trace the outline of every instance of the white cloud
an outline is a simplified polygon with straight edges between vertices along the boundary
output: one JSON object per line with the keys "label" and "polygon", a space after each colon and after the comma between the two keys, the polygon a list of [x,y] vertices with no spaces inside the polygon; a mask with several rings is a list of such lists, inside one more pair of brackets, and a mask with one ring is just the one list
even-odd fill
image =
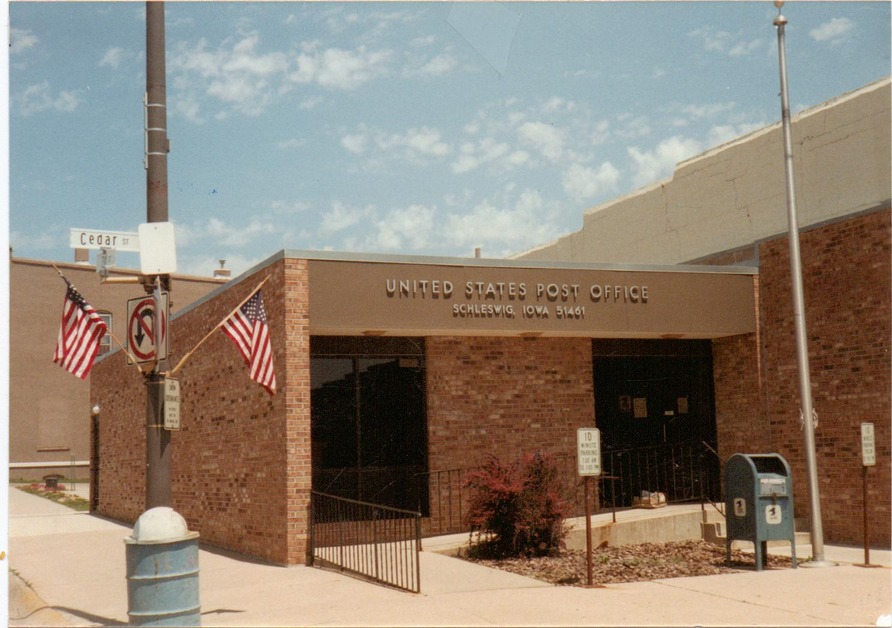
{"label": "white cloud", "polygon": [[682,107],[681,111],[692,119],[696,120],[708,117],[712,117],[732,110],[736,107],[734,103],[715,103],[704,105],[687,105]]}
{"label": "white cloud", "polygon": [[508,155],[507,159],[507,163],[515,167],[519,167],[524,165],[528,163],[530,159],[530,156],[528,152],[523,150],[517,150]]}
{"label": "white cloud", "polygon": [[308,110],[314,109],[319,106],[324,102],[324,98],[320,96],[309,96],[300,100],[299,106],[301,108],[299,109]]}
{"label": "white cloud", "polygon": [[442,231],[448,243],[454,247],[470,252],[475,246],[481,246],[488,256],[503,256],[540,242],[552,239],[556,234],[556,225],[555,207],[549,205],[537,190],[525,189],[513,200],[505,199],[503,203],[505,207],[500,209],[489,200],[485,200],[479,203],[468,212],[450,214],[446,219]]}
{"label": "white cloud", "polygon": [[108,66],[117,69],[126,59],[130,55],[122,48],[114,47],[106,50],[99,62],[99,67]]}
{"label": "white cloud", "polygon": [[635,139],[649,136],[651,133],[651,129],[649,121],[646,117],[642,116],[633,117],[631,113],[624,113],[617,116],[617,121],[622,125],[613,132],[619,137],[626,140]]}
{"label": "white cloud", "polygon": [[542,111],[545,113],[551,113],[559,111],[566,107],[572,109],[573,107],[572,103],[569,103],[562,98],[555,96],[547,100],[542,106]]}
{"label": "white cloud", "polygon": [[186,119],[195,123],[203,123],[204,119],[201,114],[201,107],[195,94],[184,94],[176,99],[173,110],[179,115]]}
{"label": "white cloud", "polygon": [[13,99],[14,108],[21,116],[27,116],[46,111],[68,112],[75,111],[81,102],[77,92],[64,90],[54,94],[51,89],[48,80],[38,84],[30,85]]}
{"label": "white cloud", "polygon": [[728,51],[729,56],[746,56],[757,53],[758,51],[766,49],[767,45],[765,41],[761,38],[754,38],[756,39],[739,41],[733,44]]}
{"label": "white cloud", "polygon": [[347,229],[352,226],[371,215],[373,209],[369,206],[364,208],[351,208],[338,201],[333,201],[329,210],[323,213],[320,227],[320,231],[326,234],[330,234]]}
{"label": "white cloud", "polygon": [[633,176],[633,183],[638,186],[647,184],[666,177],[672,173],[677,163],[697,154],[702,151],[702,145],[694,139],[674,136],[662,141],[652,151],[643,151],[636,147],[630,147],[626,150],[632,159],[635,172]]}
{"label": "white cloud", "polygon": [[410,41],[409,44],[412,47],[425,47],[433,45],[436,41],[434,35],[429,35],[422,37],[418,37]]}
{"label": "white cloud", "polygon": [[707,143],[709,147],[717,146],[736,139],[741,136],[766,126],[766,123],[753,123],[733,125],[734,124],[717,125],[710,128]]}
{"label": "white cloud", "polygon": [[445,75],[453,71],[458,65],[458,61],[452,54],[446,53],[442,53],[429,57],[416,54],[410,55],[405,67],[402,72],[403,76],[407,78],[416,78],[427,79],[434,78]]}
{"label": "white cloud", "polygon": [[577,164],[573,164],[563,175],[562,182],[564,190],[570,197],[579,202],[594,198],[615,191],[620,177],[619,170],[608,161],[603,163],[596,169]]}
{"label": "white cloud", "polygon": [[590,133],[590,138],[591,144],[596,146],[604,144],[609,139],[610,131],[610,124],[608,120],[601,120],[595,124]]}
{"label": "white cloud", "polygon": [[270,206],[275,212],[283,214],[297,214],[305,212],[312,208],[312,204],[304,201],[273,201]]}
{"label": "white cloud", "polygon": [[450,146],[442,140],[441,133],[435,129],[424,127],[420,129],[410,129],[404,134],[394,134],[377,139],[377,144],[380,149],[391,152],[395,149],[402,149],[403,156],[409,161],[418,162],[424,157],[442,157],[448,155],[451,151]]}
{"label": "white cloud", "polygon": [[240,225],[236,226],[227,224],[216,218],[211,218],[204,227],[204,236],[214,241],[219,245],[226,247],[233,247],[240,248],[246,246],[258,238],[268,236],[278,232],[278,228],[273,223],[264,221],[255,217],[246,225]]}
{"label": "white cloud", "polygon": [[734,33],[722,30],[717,30],[707,27],[703,27],[690,32],[687,36],[701,41],[705,50],[733,56],[747,56],[767,48],[767,41],[760,37],[749,38],[741,31]]}
{"label": "white cloud", "polygon": [[300,84],[314,83],[327,88],[346,90],[356,89],[373,78],[386,72],[388,63],[393,55],[388,51],[368,51],[364,45],[354,50],[345,50],[337,48],[331,48],[320,51],[309,50],[297,56],[297,70],[290,74],[289,79]]}
{"label": "white cloud", "polygon": [[391,210],[384,219],[376,223],[377,231],[367,243],[370,248],[377,250],[420,250],[428,248],[431,244],[431,239],[435,231],[434,226],[435,208],[417,204],[413,204],[405,208]]}
{"label": "white cloud", "polygon": [[[208,95],[229,106],[234,110],[250,116],[260,115],[278,94],[277,79],[285,75],[290,65],[285,54],[277,52],[263,54],[256,51],[261,39],[256,33],[251,33],[234,42],[225,42],[215,50],[209,50],[207,41],[203,39],[192,45],[183,43],[176,47],[175,54],[169,56],[168,68],[175,88],[181,91],[176,98],[188,101],[189,105],[176,110],[195,121],[200,120],[198,95]],[[226,117],[224,112],[216,117]]]}
{"label": "white cloud", "polygon": [[367,148],[369,139],[365,133],[360,133],[358,134],[354,134],[343,136],[341,139],[341,143],[344,148],[354,154],[363,154]]}
{"label": "white cloud", "polygon": [[[459,157],[452,164],[453,173],[460,174],[474,170],[484,164],[490,163],[510,153],[510,146],[491,137],[487,137],[475,142],[466,142],[461,145]],[[526,160],[515,153],[515,162]]]}
{"label": "white cloud", "polygon": [[29,30],[15,28],[11,27],[9,30],[10,43],[9,54],[14,55],[20,54],[37,45],[39,39]]}
{"label": "white cloud", "polygon": [[288,149],[303,147],[307,144],[307,140],[304,138],[291,138],[283,140],[276,143],[277,148],[285,150]]}
{"label": "white cloud", "polygon": [[564,133],[559,129],[551,125],[541,122],[526,122],[519,127],[518,131],[519,137],[522,143],[535,149],[552,162],[556,162],[562,156],[564,145]]}
{"label": "white cloud", "polygon": [[814,29],[809,32],[810,37],[816,41],[821,42],[828,42],[833,45],[839,44],[847,38],[852,32],[855,26],[854,22],[847,18],[834,18]]}
{"label": "white cloud", "polygon": [[357,132],[343,135],[340,140],[341,145],[349,152],[356,155],[365,154],[373,148],[377,150],[376,158],[386,157],[418,164],[424,164],[428,158],[438,159],[449,155],[452,151],[452,147],[443,139],[442,134],[438,129],[426,127],[409,129],[403,133],[388,133],[379,129],[367,129],[365,125],[361,125]]}
{"label": "white cloud", "polygon": [[725,52],[727,49],[732,35],[726,31],[716,30],[707,27],[703,27],[688,33],[688,36],[700,40],[704,48],[709,51],[720,52]]}

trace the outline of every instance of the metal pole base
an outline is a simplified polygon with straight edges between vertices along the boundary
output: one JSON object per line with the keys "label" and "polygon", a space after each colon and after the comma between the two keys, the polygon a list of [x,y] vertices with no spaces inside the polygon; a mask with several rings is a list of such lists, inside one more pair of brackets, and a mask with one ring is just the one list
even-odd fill
{"label": "metal pole base", "polygon": [[810,560],[810,561],[799,563],[799,567],[807,568],[811,568],[834,567],[839,565],[836,562],[827,560]]}

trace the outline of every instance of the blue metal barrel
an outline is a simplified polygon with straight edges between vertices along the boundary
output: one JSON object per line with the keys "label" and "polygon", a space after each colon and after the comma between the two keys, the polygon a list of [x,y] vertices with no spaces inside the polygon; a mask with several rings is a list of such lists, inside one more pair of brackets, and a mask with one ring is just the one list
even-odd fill
{"label": "blue metal barrel", "polygon": [[[143,514],[134,529],[134,535],[126,539],[126,565],[128,596],[128,615],[132,626],[200,626],[198,533],[186,531],[184,520],[180,526],[181,517],[170,509],[156,509]],[[146,515],[158,510],[166,510],[171,512],[153,513],[151,525],[146,525]],[[160,519],[164,531],[160,533],[157,523]]]}

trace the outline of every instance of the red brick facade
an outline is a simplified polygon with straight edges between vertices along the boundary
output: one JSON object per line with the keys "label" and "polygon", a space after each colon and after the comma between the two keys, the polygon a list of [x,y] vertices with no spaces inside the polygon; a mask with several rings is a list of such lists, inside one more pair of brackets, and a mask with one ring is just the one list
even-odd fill
{"label": "red brick facade", "polygon": [[549,454],[574,455],[576,447],[576,428],[594,425],[594,400],[591,343],[587,338],[546,338],[434,337],[427,339],[429,465],[431,469],[467,468],[482,464],[490,453],[508,460],[539,450]]}
{"label": "red brick facade", "polygon": [[[447,472],[480,466],[490,454],[506,462],[518,461],[523,455],[539,452],[555,457],[566,483],[576,481],[573,459],[576,449],[576,429],[595,425],[591,340],[586,338],[431,337],[426,340],[427,366],[428,444],[432,494],[440,497],[430,505],[433,529],[449,529],[464,511],[468,495],[456,490],[461,484],[462,476]],[[573,507],[581,513],[582,488],[565,485],[566,495],[578,494]],[[596,482],[593,488],[593,504],[598,503]],[[452,489],[446,492],[439,487],[446,484]]]}
{"label": "red brick facade", "polygon": [[[284,257],[224,292],[186,310],[172,322],[173,364],[223,318],[267,275],[264,298],[271,329],[279,392],[272,398],[250,378],[238,351],[222,333],[213,334],[178,373],[182,384],[182,429],[171,436],[173,505],[206,542],[283,564],[303,563],[306,557],[311,476],[311,437],[308,261]],[[890,545],[890,290],[890,211],[882,210],[810,229],[801,236],[815,406],[818,412],[817,449],[825,541],[858,544],[861,540],[861,497],[860,422],[872,421],[876,428],[878,465],[869,471],[872,539],[876,545]],[[509,460],[534,451],[574,455],[576,428],[595,424],[595,395],[590,338],[426,337],[426,387],[429,470],[441,471],[472,468],[492,453]],[[759,244],[758,332],[713,341],[715,401],[719,454],[723,461],[736,452],[783,454],[792,467],[797,516],[807,520],[809,508],[801,433],[787,242],[782,237]],[[92,401],[102,405],[100,420],[99,513],[131,523],[144,511],[145,391],[142,378],[119,351],[96,365],[92,379]]]}
{"label": "red brick facade", "polygon": [[[890,393],[890,281],[890,212],[885,209],[810,229],[800,235],[813,402],[820,422],[816,431],[816,454],[824,536],[826,542],[858,544],[863,542],[860,423],[875,423],[877,466],[869,469],[869,511],[872,542],[888,547],[890,540]],[[780,238],[760,243],[759,334],[713,341],[718,441],[723,461],[735,452],[754,453],[779,452],[789,461],[793,475],[796,516],[807,521],[810,516],[803,438],[799,418],[799,389],[790,276],[788,239]]]}
{"label": "red brick facade", "polygon": [[[247,369],[233,343],[222,333],[213,334],[177,373],[182,388],[181,429],[171,435],[172,456],[171,475],[173,506],[204,541],[282,564],[303,563],[307,546],[307,515],[310,487],[309,335],[306,261],[284,260],[178,317],[172,325],[172,366],[250,293],[264,275],[271,276],[263,291],[274,350],[278,392],[273,398],[249,378]],[[145,404],[132,401],[145,399],[144,385],[134,367],[126,367],[120,352],[95,366],[92,393],[94,401],[101,401],[99,513],[132,523],[145,510]]]}

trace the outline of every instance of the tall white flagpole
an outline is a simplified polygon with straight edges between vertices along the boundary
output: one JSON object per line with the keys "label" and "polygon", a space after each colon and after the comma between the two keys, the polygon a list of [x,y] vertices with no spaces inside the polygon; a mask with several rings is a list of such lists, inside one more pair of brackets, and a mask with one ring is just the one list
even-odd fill
{"label": "tall white flagpole", "polygon": [[800,411],[803,430],[809,495],[812,554],[812,560],[802,564],[803,567],[815,567],[834,566],[834,562],[825,560],[815,444],[815,415],[813,405],[808,351],[798,223],[793,175],[792,138],[785,55],[785,27],[787,20],[780,12],[784,0],[775,0],[774,4],[778,9],[778,15],[773,22],[777,29],[782,113],[782,122],[786,184],[790,257],[795,328],[801,407]]}

